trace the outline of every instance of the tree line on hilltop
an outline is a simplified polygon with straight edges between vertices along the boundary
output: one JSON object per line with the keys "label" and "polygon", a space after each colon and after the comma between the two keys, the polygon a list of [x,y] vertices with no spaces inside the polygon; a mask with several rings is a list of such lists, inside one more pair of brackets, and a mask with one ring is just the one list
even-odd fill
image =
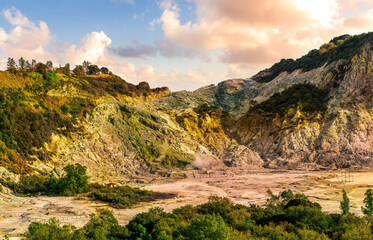
{"label": "tree line on hilltop", "polygon": [[60,73],[69,76],[73,74],[79,77],[83,77],[87,75],[111,74],[113,73],[106,67],[99,67],[93,64],[88,61],[84,61],[81,65],[77,65],[71,72],[69,63],[65,64],[65,66],[54,67],[52,61],[47,61],[46,63],[38,62],[34,59],[30,61],[26,60],[22,57],[18,59],[18,65],[14,59],[9,57],[7,63],[7,71],[12,73],[23,72],[37,72],[43,75],[44,79],[49,79],[48,72]]}

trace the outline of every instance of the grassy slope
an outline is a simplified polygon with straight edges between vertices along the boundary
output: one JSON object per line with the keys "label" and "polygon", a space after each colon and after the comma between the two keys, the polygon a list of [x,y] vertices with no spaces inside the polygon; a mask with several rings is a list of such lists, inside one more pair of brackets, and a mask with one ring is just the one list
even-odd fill
{"label": "grassy slope", "polygon": [[78,123],[84,121],[85,116],[90,113],[97,104],[98,99],[108,97],[113,98],[125,103],[156,98],[170,92],[167,88],[150,89],[147,85],[140,85],[136,86],[128,83],[116,76],[107,75],[99,76],[88,76],[84,78],[71,77],[61,74],[49,73],[51,80],[44,80],[41,74],[35,73],[21,73],[13,74],[6,72],[0,72],[0,165],[15,173],[21,174],[30,173],[34,171],[26,164],[35,160],[48,161],[51,153],[44,148],[44,143],[50,142],[52,134],[62,134],[68,137],[70,133],[82,127]]}

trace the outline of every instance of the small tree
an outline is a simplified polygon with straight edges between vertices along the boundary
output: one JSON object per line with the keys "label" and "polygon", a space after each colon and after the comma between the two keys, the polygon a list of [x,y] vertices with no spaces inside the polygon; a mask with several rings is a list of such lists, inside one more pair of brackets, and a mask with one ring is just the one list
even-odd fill
{"label": "small tree", "polygon": [[83,61],[82,65],[84,69],[85,73],[88,73],[88,67],[92,64],[88,61]]}
{"label": "small tree", "polygon": [[83,77],[85,76],[85,72],[83,66],[79,65],[77,65],[73,71],[74,74],[79,77]]}
{"label": "small tree", "polygon": [[26,64],[26,71],[32,71],[32,67],[29,61],[27,59]]}
{"label": "small tree", "polygon": [[197,218],[193,219],[188,227],[187,227],[184,235],[189,239],[221,240],[225,240],[229,239],[230,235],[230,229],[226,224],[221,216],[217,215],[204,215]]}
{"label": "small tree", "polygon": [[105,210],[98,215],[94,214],[93,213],[90,217],[90,221],[83,227],[83,230],[85,234],[88,239],[123,239],[125,238],[116,238],[110,237],[115,234],[119,237],[121,237],[121,232],[124,232],[124,228],[119,225],[117,220],[114,216],[112,212]]}
{"label": "small tree", "polygon": [[7,71],[12,72],[10,73],[15,73],[17,71],[16,67],[16,63],[13,58],[8,58],[7,65]]}
{"label": "small tree", "polygon": [[365,205],[364,207],[361,207],[362,213],[368,216],[373,216],[373,191],[372,189],[368,189],[365,193],[365,197],[363,201]]}
{"label": "small tree", "polygon": [[33,72],[34,70],[35,66],[36,68],[37,63],[38,62],[34,59],[32,59],[31,66]]}
{"label": "small tree", "polygon": [[88,178],[86,175],[86,167],[83,166],[79,164],[74,164],[76,165],[69,165],[64,168],[65,173],[66,171],[66,175],[65,177],[61,179],[61,183],[62,193],[64,195],[73,195],[81,193],[88,191]]}
{"label": "small tree", "polygon": [[75,228],[71,225],[67,225],[61,226],[60,222],[54,218],[52,218],[46,223],[34,222],[29,225],[28,230],[24,235],[26,240],[27,239],[48,239],[61,240],[72,239],[74,232]]}
{"label": "small tree", "polygon": [[46,64],[48,72],[53,72],[53,70],[54,70],[52,61],[47,61]]}
{"label": "small tree", "polygon": [[349,214],[350,207],[349,203],[350,201],[345,190],[343,188],[342,192],[343,194],[343,198],[340,203],[340,208],[342,212],[342,215]]}
{"label": "small tree", "polygon": [[48,74],[47,69],[47,65],[42,63],[37,63],[34,69],[36,70],[34,71],[39,73],[42,74],[44,79],[49,81],[51,79],[49,75]]}
{"label": "small tree", "polygon": [[70,68],[70,64],[68,63],[63,67],[61,67],[61,66],[54,71],[57,73],[61,73],[67,75],[65,76],[69,76],[71,75]]}
{"label": "small tree", "polygon": [[26,62],[24,58],[22,56],[19,60],[19,70],[23,72],[24,71],[26,70]]}
{"label": "small tree", "polygon": [[92,75],[96,75],[100,73],[101,71],[101,69],[96,65],[89,65],[88,68],[88,74]]}
{"label": "small tree", "polygon": [[104,74],[109,74],[109,69],[105,67],[102,67],[101,69],[101,73]]}
{"label": "small tree", "polygon": [[137,86],[137,87],[139,90],[148,91],[150,90],[150,85],[146,82],[142,81],[144,82],[140,82]]}

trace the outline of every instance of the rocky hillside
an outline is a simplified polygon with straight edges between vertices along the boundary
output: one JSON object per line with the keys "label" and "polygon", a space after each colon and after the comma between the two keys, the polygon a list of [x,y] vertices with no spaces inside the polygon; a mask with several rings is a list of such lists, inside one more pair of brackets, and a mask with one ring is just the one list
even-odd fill
{"label": "rocky hillside", "polygon": [[371,166],[373,153],[372,126],[372,69],[373,33],[354,36],[344,35],[333,39],[328,43],[296,60],[290,59],[284,59],[249,79],[235,79],[222,82],[216,86],[212,85],[199,89],[193,92],[183,92],[173,93],[157,100],[151,104],[180,112],[190,108],[196,108],[202,101],[217,107],[230,114],[233,119],[234,124],[228,124],[225,130],[230,139],[234,139],[240,146],[244,146],[260,156],[264,167],[277,168],[306,168],[364,166]]}
{"label": "rocky hillside", "polygon": [[135,176],[152,175],[171,176],[188,167],[208,168],[227,164],[231,166],[258,166],[262,164],[260,157],[245,146],[241,146],[229,137],[226,130],[228,124],[234,121],[231,115],[218,108],[201,101],[196,108],[185,108],[179,112],[170,109],[155,107],[154,102],[159,99],[170,94],[168,88],[151,89],[145,82],[135,86],[114,75],[87,75],[83,77],[50,72],[47,79],[42,74],[34,72],[0,72],[1,85],[0,100],[0,178],[16,180],[22,175],[29,174],[46,175],[52,172],[56,175],[60,175],[63,167],[68,164],[77,163],[87,166],[92,181],[126,180]]}
{"label": "rocky hillside", "polygon": [[304,168],[370,166],[373,153],[372,127],[373,119],[372,101],[373,79],[373,35],[369,33],[357,36],[341,36],[296,60],[283,60],[249,79],[234,79],[207,86],[192,92],[183,91],[171,93],[167,88],[152,89],[144,82],[135,86],[112,74],[74,75],[67,71],[60,73],[51,72],[42,74],[32,71],[0,71],[0,179],[15,179],[24,174],[60,174],[63,167],[71,163],[80,163],[87,166],[92,179],[105,181],[109,179],[125,179],[140,175],[170,176],[190,167],[206,169],[216,166],[255,168],[261,167],[278,168]]}

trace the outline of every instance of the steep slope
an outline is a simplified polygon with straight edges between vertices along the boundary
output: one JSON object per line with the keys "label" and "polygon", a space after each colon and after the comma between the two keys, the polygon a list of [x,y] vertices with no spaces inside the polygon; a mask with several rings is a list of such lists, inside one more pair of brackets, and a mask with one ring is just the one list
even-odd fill
{"label": "steep slope", "polygon": [[[240,146],[227,135],[226,128],[233,120],[230,114],[207,104],[192,103],[198,108],[192,109],[185,108],[177,112],[172,110],[154,108],[153,102],[170,93],[168,88],[151,89],[145,82],[135,86],[115,76],[106,75],[78,77],[61,74],[49,73],[51,79],[46,79],[40,74],[32,72],[16,73],[0,72],[1,81],[0,110],[2,114],[0,120],[0,161],[2,178],[16,180],[19,174],[45,174],[52,172],[59,175],[66,164],[77,163],[87,166],[92,181],[125,180],[134,176],[151,175],[171,176],[173,170],[179,171],[191,165],[196,167],[205,168],[226,164],[232,166],[259,166],[263,163],[258,155],[244,146]],[[232,155],[237,157],[232,161]]]}
{"label": "steep slope", "polygon": [[[21,174],[32,174],[39,173],[44,174],[53,170],[59,172],[66,164],[77,162],[87,165],[93,177],[108,176],[130,176],[139,172],[149,171],[149,162],[153,162],[163,154],[161,165],[179,166],[184,161],[191,161],[189,149],[182,151],[182,157],[178,157],[179,152],[173,149],[162,152],[154,147],[160,140],[160,129],[166,128],[158,116],[141,110],[142,103],[160,97],[169,93],[168,88],[150,89],[147,84],[142,83],[137,86],[127,83],[118,77],[109,75],[89,76],[82,78],[72,77],[61,74],[49,73],[50,79],[46,80],[40,73],[16,73],[0,72],[1,85],[0,98],[0,157],[1,171],[4,177],[14,176],[10,173]],[[178,132],[177,127],[171,128],[174,132]],[[137,142],[129,140],[133,137]],[[183,136],[179,137],[183,139],[189,140]]]}
{"label": "steep slope", "polygon": [[[371,132],[372,115],[373,111],[371,102],[373,89],[372,80],[372,42],[368,41],[349,59],[342,59],[325,65],[306,72],[299,70],[290,73],[284,72],[266,84],[265,89],[254,100],[261,102],[238,120],[238,128],[234,131],[237,135],[238,141],[261,153],[271,166],[282,166],[287,164],[300,165],[304,163],[315,163],[327,166],[345,167],[350,165],[363,166],[371,166],[371,159],[373,151],[373,144]],[[283,105],[280,99],[275,98],[279,95],[273,93],[281,91],[286,85],[288,90],[284,94],[289,94],[289,89],[300,83],[311,84],[321,90],[328,93],[328,98],[322,101],[325,105],[325,109],[311,114],[305,108],[303,100],[293,103],[280,114],[272,107],[279,108]],[[262,107],[266,110],[262,112],[253,111]],[[311,100],[314,105],[321,104],[316,100]],[[300,90],[298,94],[306,94]]]}
{"label": "steep slope", "polygon": [[198,99],[192,103],[206,102],[213,106],[221,108],[229,113],[235,118],[235,122],[225,129],[231,139],[235,139],[240,144],[260,155],[265,162],[264,166],[284,168],[310,167],[314,168],[320,165],[329,167],[364,166],[370,166],[373,149],[373,145],[371,133],[372,113],[372,65],[373,33],[354,36],[345,35],[333,39],[328,43],[297,60],[282,60],[269,69],[260,72],[251,79],[240,79],[230,80],[189,93],[183,92],[187,97],[181,97],[174,93],[152,103],[167,108],[167,104],[176,100],[181,108],[196,107],[192,104],[183,104],[189,99]]}

